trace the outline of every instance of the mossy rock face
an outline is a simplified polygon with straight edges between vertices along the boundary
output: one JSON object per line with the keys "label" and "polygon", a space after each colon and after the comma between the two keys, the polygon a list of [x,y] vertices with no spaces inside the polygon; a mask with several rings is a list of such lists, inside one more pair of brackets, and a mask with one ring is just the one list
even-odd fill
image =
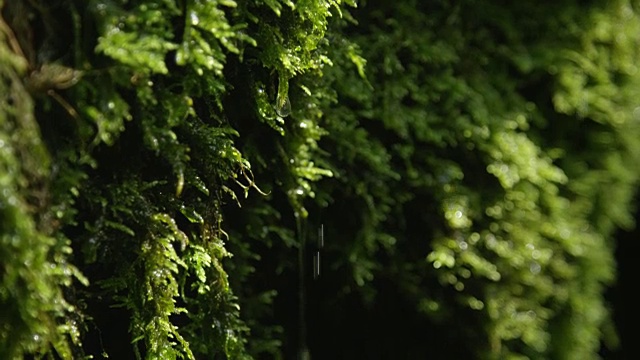
{"label": "mossy rock face", "polygon": [[[640,19],[635,1],[592,1],[580,6],[566,0],[545,6],[529,1],[505,5],[486,1],[444,2],[320,1],[144,0],[130,1],[1,1],[0,25],[0,358],[17,359],[32,355],[68,359],[105,356],[121,358],[290,358],[307,346],[312,357],[439,358],[596,358],[610,322],[602,292],[615,279],[612,232],[633,226],[631,201],[637,187],[640,153],[637,105],[640,81],[636,65]],[[310,258],[320,225],[326,230],[321,277],[313,282]],[[416,332],[424,333],[425,341],[414,342]],[[300,298],[307,311],[300,317]]]}

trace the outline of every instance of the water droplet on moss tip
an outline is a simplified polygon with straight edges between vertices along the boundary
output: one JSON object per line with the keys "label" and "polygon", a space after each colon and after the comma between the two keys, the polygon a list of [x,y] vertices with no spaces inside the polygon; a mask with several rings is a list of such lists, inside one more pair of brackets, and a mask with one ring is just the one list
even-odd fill
{"label": "water droplet on moss tip", "polygon": [[285,117],[289,116],[291,112],[291,105],[288,96],[285,96],[284,99],[283,99],[279,97],[276,99],[276,103],[275,108],[277,115],[284,118]]}

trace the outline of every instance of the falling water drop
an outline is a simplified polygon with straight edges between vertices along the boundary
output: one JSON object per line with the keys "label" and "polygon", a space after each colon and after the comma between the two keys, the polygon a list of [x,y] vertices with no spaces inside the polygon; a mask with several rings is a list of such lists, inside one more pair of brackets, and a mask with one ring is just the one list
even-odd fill
{"label": "falling water drop", "polygon": [[282,118],[289,116],[291,112],[291,104],[288,96],[289,88],[289,80],[290,76],[285,72],[280,72],[279,75],[278,86],[275,106],[275,110],[278,116]]}
{"label": "falling water drop", "polygon": [[289,116],[291,112],[291,106],[290,101],[288,96],[286,94],[283,99],[279,94],[276,100],[275,110],[278,115],[278,116],[283,117],[283,118]]}

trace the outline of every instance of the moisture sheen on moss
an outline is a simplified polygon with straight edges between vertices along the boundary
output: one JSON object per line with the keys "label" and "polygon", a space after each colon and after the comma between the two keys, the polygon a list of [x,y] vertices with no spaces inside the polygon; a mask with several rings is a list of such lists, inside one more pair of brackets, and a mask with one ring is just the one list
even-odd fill
{"label": "moisture sheen on moss", "polygon": [[[591,359],[616,336],[606,333],[610,319],[602,292],[615,280],[612,235],[616,228],[633,226],[631,200],[637,188],[640,128],[635,115],[640,81],[636,66],[640,17],[636,0],[590,1],[579,6],[567,0],[544,6],[534,2],[444,1],[262,0],[0,1],[0,358],[19,359],[25,357],[187,359],[289,358],[304,350],[314,358],[358,357],[381,358]],[[326,230],[322,277],[315,281],[301,271],[319,225]]]}

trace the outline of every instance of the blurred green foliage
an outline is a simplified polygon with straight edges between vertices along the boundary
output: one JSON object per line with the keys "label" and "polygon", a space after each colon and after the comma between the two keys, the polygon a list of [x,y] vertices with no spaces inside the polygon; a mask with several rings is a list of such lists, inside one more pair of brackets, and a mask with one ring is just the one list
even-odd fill
{"label": "blurred green foliage", "polygon": [[[426,358],[448,349],[452,356],[493,359],[597,359],[601,344],[616,345],[603,292],[615,279],[613,231],[634,226],[632,200],[638,183],[640,74],[635,63],[640,33],[639,3],[631,0],[540,3],[529,1],[360,1],[318,0],[163,0],[21,1],[0,0],[0,358],[12,359],[32,355],[68,359],[100,356],[148,358],[288,358],[295,350],[298,333],[295,305],[299,248],[312,239],[313,229],[323,223],[328,235],[322,282],[318,286],[328,301],[311,300],[324,325],[341,324],[331,330],[338,344],[324,347],[310,339],[310,348],[319,357],[376,354],[390,358]],[[407,311],[415,327],[370,331],[363,350],[352,334],[361,318],[402,318]],[[409,342],[418,328],[425,342]],[[391,301],[383,317],[380,304]]]}

